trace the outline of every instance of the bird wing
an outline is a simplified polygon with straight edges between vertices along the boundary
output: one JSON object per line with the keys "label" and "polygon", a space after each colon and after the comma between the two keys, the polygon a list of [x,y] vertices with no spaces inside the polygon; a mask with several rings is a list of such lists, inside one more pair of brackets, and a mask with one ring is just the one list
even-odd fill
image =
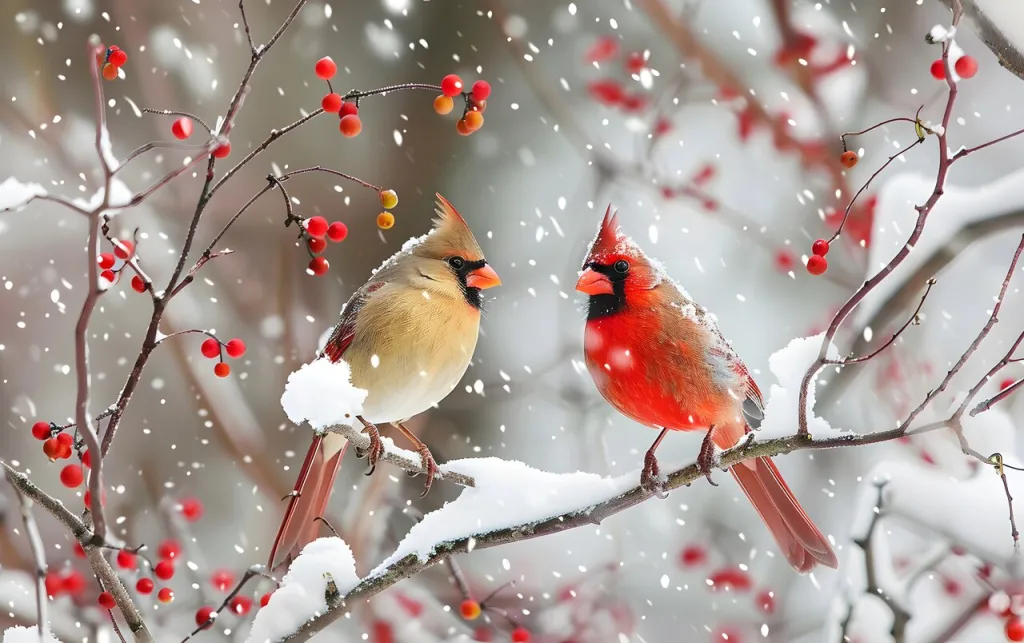
{"label": "bird wing", "polygon": [[356,322],[358,314],[373,293],[383,287],[388,282],[384,281],[370,281],[365,284],[353,294],[343,309],[340,319],[326,343],[321,355],[336,363],[351,344],[355,336]]}

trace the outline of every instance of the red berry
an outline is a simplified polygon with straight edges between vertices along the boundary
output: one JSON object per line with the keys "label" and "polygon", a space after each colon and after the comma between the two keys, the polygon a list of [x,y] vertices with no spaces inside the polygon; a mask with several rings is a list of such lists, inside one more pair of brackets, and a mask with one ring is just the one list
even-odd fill
{"label": "red berry", "polygon": [[463,83],[460,77],[455,74],[449,74],[442,79],[441,86],[442,93],[447,96],[452,97],[459,95],[463,89]]}
{"label": "red berry", "polygon": [[341,104],[339,111],[339,116],[343,118],[344,116],[351,115],[358,115],[359,111],[358,105],[353,101],[346,101]]}
{"label": "red berry", "polygon": [[181,502],[181,512],[187,521],[194,522],[200,519],[203,514],[203,506],[200,500],[193,498],[187,498]]}
{"label": "red berry", "polygon": [[823,257],[829,253],[830,245],[828,241],[824,239],[819,239],[814,241],[812,245],[812,253],[815,255],[822,256]]}
{"label": "red berry", "polygon": [[230,610],[235,614],[244,616],[250,611],[253,603],[252,599],[246,596],[238,595],[231,599],[229,606]]}
{"label": "red berry", "polygon": [[370,638],[373,643],[395,643],[395,640],[392,626],[387,621],[381,620],[376,620],[372,622],[371,627],[372,634]]}
{"label": "red berry", "polygon": [[627,58],[625,62],[625,68],[628,73],[633,74],[638,74],[647,65],[642,52],[632,52]]}
{"label": "red berry", "polygon": [[148,578],[140,578],[136,584],[136,589],[139,593],[144,594],[148,594],[152,592],[154,588],[155,584],[153,580]]}
{"label": "red berry", "polygon": [[231,144],[227,141],[223,141],[211,152],[215,158],[221,159],[225,158],[230,155],[231,151]]}
{"label": "red berry", "polygon": [[174,540],[168,539],[161,543],[158,548],[158,554],[161,559],[168,560],[174,559],[181,554],[181,546]]}
{"label": "red berry", "polygon": [[706,560],[707,555],[705,549],[698,545],[689,545],[683,549],[680,555],[680,560],[684,567],[691,567],[703,564]]}
{"label": "red berry", "polygon": [[84,590],[86,586],[86,581],[84,575],[80,572],[76,570],[70,570],[62,578],[63,591],[70,594],[77,594]]}
{"label": "red berry", "polygon": [[471,94],[474,101],[485,101],[490,96],[491,90],[490,84],[487,81],[479,80],[473,83]]}
{"label": "red berry", "polygon": [[843,153],[840,158],[840,161],[843,166],[849,169],[855,166],[859,160],[857,153],[851,150],[848,150]]}
{"label": "red berry", "polygon": [[342,106],[342,98],[339,94],[331,92],[327,94],[322,98],[321,105],[324,111],[330,113],[338,113]]}
{"label": "red berry", "polygon": [[60,479],[63,485],[69,488],[75,488],[81,485],[84,479],[84,474],[81,465],[75,464],[68,464],[60,471]]}
{"label": "red berry", "polygon": [[306,230],[309,235],[315,238],[322,238],[326,235],[328,228],[328,223],[324,217],[320,216],[315,216],[310,218],[306,222]]}
{"label": "red berry", "polygon": [[134,275],[131,281],[131,285],[132,289],[139,293],[144,293],[146,290],[146,285],[143,279],[138,275]]}
{"label": "red berry", "polygon": [[98,599],[98,603],[102,608],[107,609],[112,609],[117,605],[112,595],[108,592],[105,591],[100,593]]}
{"label": "red berry", "polygon": [[930,67],[930,74],[937,80],[945,80],[945,67],[943,61],[939,59],[933,62]]}
{"label": "red berry", "polygon": [[82,454],[81,459],[82,464],[84,467],[91,468],[91,453],[89,450],[85,450]]}
{"label": "red berry", "polygon": [[100,278],[104,280],[110,284],[115,284],[117,278],[115,273],[111,270],[103,270],[100,274]]}
{"label": "red berry", "polygon": [[233,358],[238,358],[245,354],[246,348],[245,344],[241,339],[235,338],[228,341],[225,347],[225,349],[228,355]]}
{"label": "red berry", "polygon": [[347,237],[348,231],[347,225],[342,222],[334,222],[328,227],[327,236],[332,242],[341,242]]}
{"label": "red berry", "polygon": [[167,580],[173,578],[175,571],[174,563],[169,560],[162,560],[155,565],[153,569],[154,574],[158,579]]}
{"label": "red berry", "polygon": [[55,572],[48,572],[45,576],[44,581],[46,594],[50,597],[57,597],[64,589],[63,581],[59,574]]}
{"label": "red berry", "polygon": [[1019,642],[1024,641],[1024,620],[1018,617],[1013,617],[1008,620],[1005,627],[1005,634],[1008,641]]}
{"label": "red berry", "polygon": [[307,247],[311,253],[318,254],[324,251],[326,247],[327,243],[325,239],[319,238],[310,238],[307,242]]}
{"label": "red berry", "polygon": [[38,440],[46,440],[50,438],[51,427],[49,423],[41,421],[34,423],[31,429],[32,435]]}
{"label": "red berry", "polygon": [[768,614],[773,614],[775,607],[774,593],[768,590],[764,590],[758,594],[755,600],[756,605],[763,611]]}
{"label": "red berry", "polygon": [[265,607],[269,602],[271,598],[271,593],[265,593],[260,599],[260,607]]}
{"label": "red berry", "polygon": [[224,570],[216,570],[211,577],[211,583],[216,589],[223,592],[231,588],[234,582],[233,576],[230,571]]}
{"label": "red berry", "polygon": [[81,543],[76,541],[74,547],[74,552],[76,556],[80,558],[85,558],[86,556],[84,549],[81,544]]}
{"label": "red berry", "polygon": [[227,363],[223,362],[218,362],[214,368],[214,372],[217,377],[225,378],[230,375],[231,368]]}
{"label": "red berry", "polygon": [[999,389],[1002,391],[1012,386],[1016,381],[1012,378],[1008,378],[1002,380],[999,385]]}
{"label": "red berry", "polygon": [[511,639],[513,643],[529,643],[531,636],[530,631],[520,625],[511,633]]}
{"label": "red berry", "polygon": [[808,272],[813,275],[817,276],[825,273],[828,267],[827,260],[823,257],[819,255],[813,255],[808,260],[806,267]]}
{"label": "red berry", "polygon": [[118,566],[124,569],[135,569],[137,565],[136,556],[135,554],[123,550],[118,552],[116,559]]}
{"label": "red berry", "polygon": [[73,446],[74,442],[74,437],[69,433],[60,432],[62,433],[57,434],[56,438],[58,442],[61,446],[65,446],[69,447]]}
{"label": "red berry", "polygon": [[115,49],[109,55],[108,59],[110,63],[118,67],[122,66],[127,63],[128,58],[127,54],[123,50]]}
{"label": "red berry", "polygon": [[174,594],[172,590],[168,587],[164,587],[159,590],[157,598],[162,603],[168,603],[172,602],[174,598]]}
{"label": "red berry", "polygon": [[749,574],[737,567],[728,567],[716,571],[709,575],[708,580],[712,589],[718,591],[728,589],[734,591],[749,591],[753,585]]}
{"label": "red berry", "polygon": [[104,270],[112,268],[115,262],[115,256],[111,253],[101,253],[98,257],[97,261],[100,268]]}
{"label": "red berry", "polygon": [[308,268],[314,275],[321,276],[329,270],[329,263],[322,255],[314,258],[310,261]]}
{"label": "red berry", "polygon": [[220,353],[220,344],[218,340],[212,337],[205,339],[201,345],[201,353],[206,357],[212,359],[219,357]]}
{"label": "red berry", "polygon": [[351,114],[341,117],[339,125],[339,130],[345,137],[353,137],[358,135],[361,131],[362,127],[360,118],[356,115]]}
{"label": "red berry", "polygon": [[195,617],[196,625],[204,628],[202,629],[207,629],[212,626],[211,622],[209,626],[205,624],[214,616],[214,611],[212,607],[204,606],[197,610]]}
{"label": "red berry", "polygon": [[956,60],[954,66],[954,70],[961,78],[966,79],[972,78],[978,72],[978,64],[975,58],[969,55],[965,55]]}
{"label": "red berry", "polygon": [[778,269],[783,272],[788,272],[793,268],[795,261],[792,253],[787,250],[783,249],[777,252],[775,256],[775,264]]}
{"label": "red berry", "polygon": [[315,65],[315,72],[318,77],[324,80],[329,80],[334,77],[337,71],[337,66],[331,57],[327,56],[320,59]]}
{"label": "red berry", "polygon": [[461,603],[460,610],[464,619],[469,620],[474,620],[480,616],[481,612],[481,606],[477,601],[470,599],[466,599]]}
{"label": "red berry", "polygon": [[182,117],[175,120],[172,125],[172,133],[177,139],[182,140],[189,138],[193,131],[193,123],[191,119],[186,117]]}

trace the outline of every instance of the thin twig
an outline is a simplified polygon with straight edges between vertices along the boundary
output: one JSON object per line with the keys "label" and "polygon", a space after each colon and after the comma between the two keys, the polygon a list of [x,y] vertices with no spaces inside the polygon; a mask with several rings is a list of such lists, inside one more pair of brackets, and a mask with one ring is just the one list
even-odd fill
{"label": "thin twig", "polygon": [[32,513],[33,500],[24,495],[19,489],[14,488],[20,505],[20,509],[35,567],[36,582],[35,587],[39,638],[41,643],[46,643],[49,636],[48,600],[45,581],[47,566],[45,558],[45,550],[38,526]]}
{"label": "thin twig", "polygon": [[917,307],[904,324],[892,334],[890,338],[883,344],[869,354],[859,357],[851,357],[838,360],[826,359],[826,364],[843,366],[844,365],[866,362],[872,359],[892,345],[909,326],[918,324],[920,319],[920,312],[932,288],[937,281],[933,278],[928,280],[925,291],[920,300]]}

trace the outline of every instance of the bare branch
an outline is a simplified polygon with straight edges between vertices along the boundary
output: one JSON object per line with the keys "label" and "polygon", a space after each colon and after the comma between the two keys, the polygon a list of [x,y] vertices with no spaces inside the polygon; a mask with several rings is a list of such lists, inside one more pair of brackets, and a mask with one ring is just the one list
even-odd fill
{"label": "bare branch", "polygon": [[14,488],[20,505],[20,509],[35,567],[36,581],[35,585],[39,639],[41,643],[46,643],[49,632],[49,621],[47,613],[48,601],[45,580],[47,566],[45,558],[45,550],[38,526],[31,511],[33,500],[24,495],[19,489]]}

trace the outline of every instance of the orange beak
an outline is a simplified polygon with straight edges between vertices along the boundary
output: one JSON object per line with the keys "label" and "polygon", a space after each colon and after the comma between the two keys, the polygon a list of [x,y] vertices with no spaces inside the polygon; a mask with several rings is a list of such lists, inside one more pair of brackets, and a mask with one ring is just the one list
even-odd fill
{"label": "orange beak", "polygon": [[613,294],[614,292],[611,281],[604,275],[592,269],[587,268],[581,275],[576,285],[576,290],[592,296],[604,294]]}
{"label": "orange beak", "polygon": [[480,289],[485,289],[500,285],[501,283],[500,279],[496,272],[487,264],[470,272],[466,277],[466,283],[468,287]]}

